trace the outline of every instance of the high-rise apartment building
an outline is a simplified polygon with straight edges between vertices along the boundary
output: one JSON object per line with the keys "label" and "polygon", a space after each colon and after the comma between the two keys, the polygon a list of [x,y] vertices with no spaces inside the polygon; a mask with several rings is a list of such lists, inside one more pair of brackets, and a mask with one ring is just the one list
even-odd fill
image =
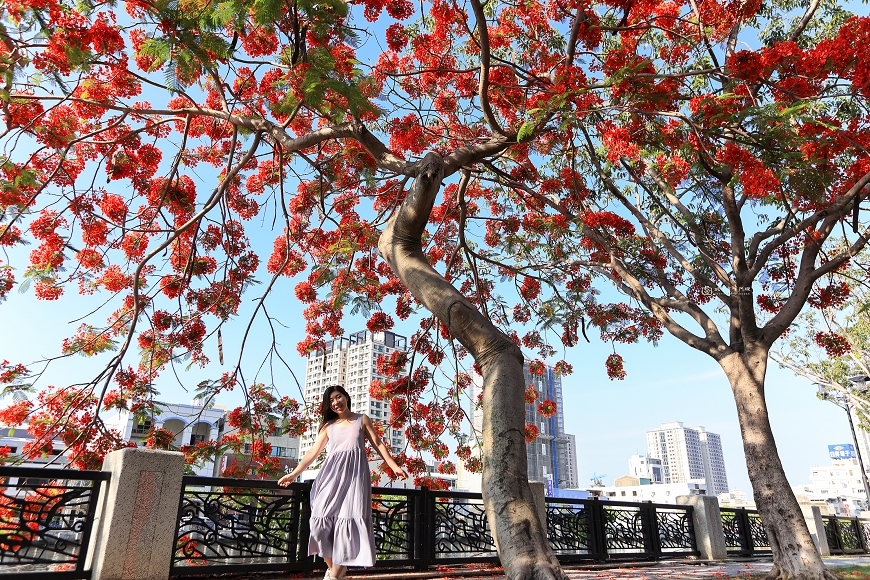
{"label": "high-rise apartment building", "polygon": [[706,481],[707,494],[713,495],[728,492],[728,486],[719,434],[706,432],[703,427],[686,428],[681,422],[662,423],[658,429],[647,432],[647,456],[661,460],[664,483],[686,483],[699,480]]}
{"label": "high-rise apartment building", "polygon": [[[407,351],[407,338],[387,331],[375,333],[362,331],[326,343],[326,348],[311,355],[307,362],[304,386],[304,395],[306,402],[316,415],[320,407],[323,393],[328,386],[335,385],[344,386],[351,398],[351,411],[368,414],[372,420],[386,422],[389,412],[387,403],[375,400],[369,396],[370,383],[375,379],[392,380],[377,372],[377,361],[379,356],[389,356],[395,351]],[[403,430],[387,428],[392,453],[399,453],[405,450],[406,437]],[[310,449],[317,435],[317,423],[300,440],[300,458]]]}
{"label": "high-rise apartment building", "polygon": [[[534,387],[538,393],[538,398],[534,403],[525,405],[526,423],[536,425],[540,431],[536,440],[527,444],[528,470],[528,480],[547,483],[548,491],[555,488],[562,489],[577,488],[578,482],[575,436],[564,432],[564,413],[561,378],[548,366],[542,375],[532,375],[526,362],[523,369],[525,384]],[[547,419],[538,412],[538,404],[545,399],[553,400],[556,404],[556,413]],[[473,415],[473,424],[476,431],[482,430],[483,409],[475,407]],[[482,385],[481,377],[475,376],[472,385],[471,400],[476,402]]]}

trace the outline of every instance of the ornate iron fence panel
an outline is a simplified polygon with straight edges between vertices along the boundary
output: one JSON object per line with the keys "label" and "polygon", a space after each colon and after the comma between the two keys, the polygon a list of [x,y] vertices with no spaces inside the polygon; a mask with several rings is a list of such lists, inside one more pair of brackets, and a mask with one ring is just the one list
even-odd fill
{"label": "ornate iron fence panel", "polygon": [[762,551],[769,551],[771,548],[767,533],[762,521],[759,513],[754,510],[746,510],[749,524],[749,528],[752,541],[753,548],[755,552]]}
{"label": "ornate iron fence panel", "polygon": [[657,524],[659,549],[662,556],[679,556],[690,555],[698,553],[693,522],[693,508],[689,506],[680,507],[660,505],[653,505]]}
{"label": "ornate iron fence panel", "polygon": [[311,568],[307,557],[309,484],[294,484],[287,488],[279,487],[276,481],[245,480],[185,476],[183,480],[183,491],[177,518],[175,545],[170,575],[184,575],[207,572],[203,568],[208,567],[208,573],[251,569],[264,570],[303,571]]}
{"label": "ornate iron fence panel", "polygon": [[845,554],[866,552],[865,546],[869,545],[867,541],[867,525],[856,518],[852,518],[832,516],[824,516],[823,521],[830,554]]}
{"label": "ornate iron fence panel", "polygon": [[861,535],[861,539],[866,550],[870,551],[870,522],[863,520],[859,520],[858,523]]}
{"label": "ornate iron fence panel", "polygon": [[546,518],[548,542],[560,560],[566,561],[593,558],[602,559],[594,528],[595,522],[593,511],[587,500],[579,500],[551,498],[546,499]]}
{"label": "ornate iron fence panel", "polygon": [[88,578],[91,572],[84,567],[100,492],[109,477],[108,472],[12,467],[0,467],[0,578],[11,575],[17,578],[25,578],[29,575],[50,572],[53,578]]}
{"label": "ornate iron fence panel", "polygon": [[864,551],[862,543],[861,533],[859,528],[860,524],[856,518],[836,518],[840,533],[840,537],[844,552],[849,553],[858,553]]}
{"label": "ornate iron fence panel", "polygon": [[770,552],[770,547],[769,539],[757,510],[748,510],[744,508],[720,508],[720,515],[723,527],[728,553],[750,556],[758,552]]}
{"label": "ornate iron fence panel", "polygon": [[421,490],[395,489],[384,493],[385,489],[381,488],[377,494],[373,494],[373,527],[377,551],[376,555],[379,565],[389,565],[412,564],[419,556],[417,546],[420,533],[419,526],[421,503]]}
{"label": "ornate iron fence panel", "polygon": [[432,515],[429,527],[428,555],[432,563],[480,562],[497,561],[497,552],[488,524],[481,494],[457,492],[439,492],[429,491],[427,501],[427,513]]}
{"label": "ornate iron fence panel", "polygon": [[645,515],[640,504],[609,502],[602,502],[604,529],[604,546],[609,557],[644,556],[650,551],[645,528]]}

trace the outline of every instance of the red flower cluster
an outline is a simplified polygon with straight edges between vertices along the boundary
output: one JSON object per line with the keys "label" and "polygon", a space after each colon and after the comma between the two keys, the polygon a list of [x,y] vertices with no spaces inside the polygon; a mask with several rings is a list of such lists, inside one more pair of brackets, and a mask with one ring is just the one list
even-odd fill
{"label": "red flower cluster", "polygon": [[533,404],[537,400],[538,396],[538,392],[534,385],[531,385],[525,389],[525,400],[526,404]]}
{"label": "red flower cluster", "polygon": [[609,355],[605,363],[608,376],[611,380],[622,380],[625,378],[626,374],[623,367],[623,358],[618,354],[614,353]]}
{"label": "red flower cluster", "polygon": [[548,399],[546,399],[539,403],[537,409],[539,413],[545,418],[549,418],[556,414],[557,410],[557,406],[555,401]]}
{"label": "red flower cluster", "polygon": [[526,424],[524,429],[524,433],[525,439],[527,443],[531,443],[535,441],[538,437],[540,432],[538,427],[533,424]]}
{"label": "red flower cluster", "polygon": [[835,332],[817,332],[814,336],[815,342],[824,349],[829,357],[833,358],[837,358],[846,354],[851,350],[851,346],[845,337]]}

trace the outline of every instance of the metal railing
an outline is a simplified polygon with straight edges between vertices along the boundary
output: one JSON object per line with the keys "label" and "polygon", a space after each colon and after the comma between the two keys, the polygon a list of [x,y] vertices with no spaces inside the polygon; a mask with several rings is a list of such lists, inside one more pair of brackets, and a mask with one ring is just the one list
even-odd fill
{"label": "metal railing", "polygon": [[870,533],[870,522],[853,517],[823,516],[823,521],[829,549],[831,555],[864,553],[868,552]]}
{"label": "metal railing", "polygon": [[[196,477],[183,478],[183,496],[179,508],[171,576],[245,570],[308,572],[316,565],[307,555],[310,484],[295,484],[283,489],[276,482]],[[376,566],[425,568],[435,565],[499,561],[480,494],[419,489],[373,488],[372,513],[376,550]],[[551,545],[561,561],[628,558],[655,559],[698,555],[690,506],[547,498],[547,527]]]}
{"label": "metal railing", "polygon": [[698,555],[692,518],[693,508],[689,506],[654,504],[650,502],[636,503],[611,501],[547,498],[547,531],[551,546],[561,561],[571,561],[588,559],[602,561],[618,559],[658,559]]}
{"label": "metal railing", "polygon": [[745,508],[720,508],[721,518],[728,555],[753,556],[772,552],[767,534],[757,510],[749,510]]}
{"label": "metal railing", "polygon": [[82,579],[90,577],[90,570],[86,569],[86,559],[98,502],[103,483],[109,479],[109,473],[100,471],[78,471],[59,469],[0,467],[0,577],[12,574],[15,578],[34,579],[48,575],[54,579]]}

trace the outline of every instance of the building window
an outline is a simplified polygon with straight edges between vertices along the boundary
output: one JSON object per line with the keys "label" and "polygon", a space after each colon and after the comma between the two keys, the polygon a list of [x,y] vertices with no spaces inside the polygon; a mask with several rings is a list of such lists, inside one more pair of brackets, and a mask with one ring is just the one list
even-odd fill
{"label": "building window", "polygon": [[145,419],[140,423],[134,424],[132,430],[132,434],[137,435],[146,435],[152,428],[153,424],[151,419]]}

